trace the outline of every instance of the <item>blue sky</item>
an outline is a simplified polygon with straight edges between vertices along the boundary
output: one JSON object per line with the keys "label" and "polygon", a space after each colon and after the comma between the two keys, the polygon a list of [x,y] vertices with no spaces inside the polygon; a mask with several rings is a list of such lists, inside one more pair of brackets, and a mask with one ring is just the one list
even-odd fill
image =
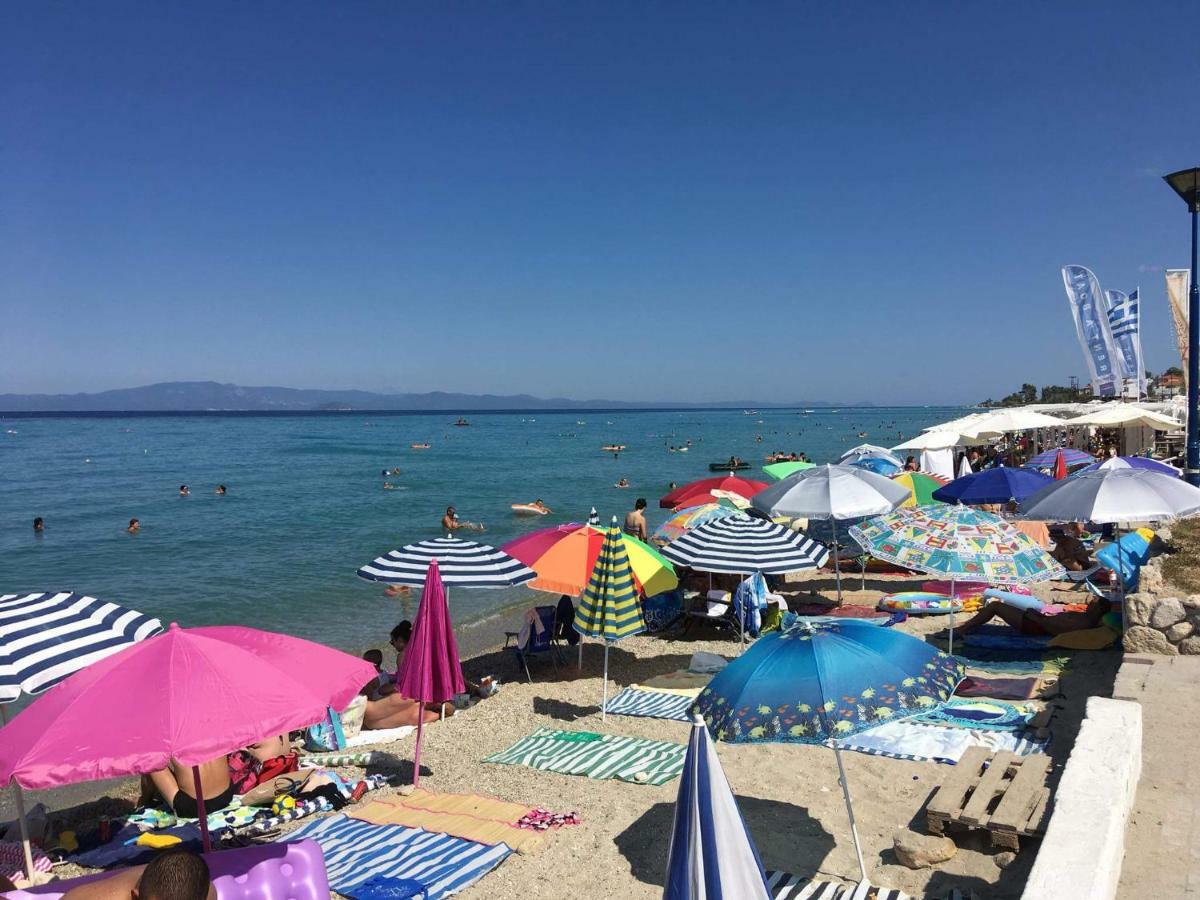
{"label": "blue sky", "polygon": [[1187,48],[1195,3],[375,3],[10,4],[0,31],[0,392],[93,390],[184,378],[309,387],[517,392],[585,398],[961,402],[1085,374],[1058,270],[1066,262],[1092,266],[1105,287],[1144,289],[1148,367],[1175,365],[1161,269],[1187,265],[1187,211],[1158,176],[1200,162],[1200,56]]}

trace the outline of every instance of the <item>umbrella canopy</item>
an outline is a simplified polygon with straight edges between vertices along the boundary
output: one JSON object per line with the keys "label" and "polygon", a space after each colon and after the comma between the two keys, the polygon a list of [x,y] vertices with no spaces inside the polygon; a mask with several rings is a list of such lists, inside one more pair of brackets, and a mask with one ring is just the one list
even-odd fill
{"label": "umbrella canopy", "polygon": [[716,739],[738,743],[762,741],[816,744],[855,734],[880,724],[930,711],[948,700],[964,675],[964,668],[956,659],[899,630],[858,622],[845,622],[819,626],[801,626],[763,636],[717,674],[698,696],[697,709]]}
{"label": "umbrella canopy", "polygon": [[646,630],[634,578],[617,520],[613,517],[586,588],[582,594],[572,627],[581,634],[613,642]]}
{"label": "umbrella canopy", "polygon": [[[587,586],[606,539],[606,532],[597,526],[568,523],[531,532],[504,545],[503,550],[535,571],[538,578],[528,584],[532,589],[578,596]],[[623,544],[634,576],[636,587],[648,596],[675,589],[678,583],[673,567],[656,549],[632,536],[621,533],[619,539]]]}
{"label": "umbrella canopy", "polygon": [[674,562],[700,571],[743,575],[754,572],[774,574],[818,567],[826,562],[829,552],[825,547],[799,532],[767,520],[736,514],[709,522],[689,531],[663,548],[663,555]]}
{"label": "umbrella canopy", "polygon": [[60,682],[0,729],[0,784],[12,779],[25,788],[48,788],[77,782],[153,772],[167,766],[173,758],[186,766],[195,766],[271,735],[305,727],[324,718],[329,707],[344,708],[377,673],[370,663],[332,648],[289,636],[236,626],[181,629],[172,623],[166,632],[129,646]]}
{"label": "umbrella canopy", "polygon": [[811,468],[813,468],[815,464],[805,461],[784,461],[770,464],[763,466],[763,471],[769,476],[777,480],[784,478],[796,472]]}
{"label": "umbrella canopy", "polygon": [[987,440],[966,435],[958,431],[937,429],[926,431],[893,447],[892,450],[933,450],[985,444]]}
{"label": "umbrella canopy", "polygon": [[653,532],[652,539],[666,543],[676,539],[689,530],[712,520],[727,517],[737,510],[729,500],[722,500],[717,502],[688,507],[676,511]]}
{"label": "umbrella canopy", "polygon": [[1069,420],[1068,424],[1102,427],[1147,427],[1162,431],[1169,431],[1184,428],[1184,423],[1163,414],[1128,404],[1115,403],[1107,405],[1103,408]]}
{"label": "umbrella canopy", "polygon": [[1083,473],[1062,481],[1055,480],[1020,504],[1021,518],[1050,521],[1090,521],[1098,524],[1149,521],[1164,521],[1200,513],[1200,490],[1179,478],[1143,468],[1109,468]]}
{"label": "umbrella canopy", "polygon": [[505,588],[524,584],[536,579],[536,573],[506,553],[484,544],[452,537],[442,537],[414,543],[376,558],[372,563],[359,569],[357,575],[367,580],[414,586],[423,586],[430,563],[438,559],[442,584],[479,588]]}
{"label": "umbrella canopy", "polygon": [[771,897],[762,864],[703,721],[697,717],[691,733],[677,797],[663,896],[665,900],[715,900],[720,897],[743,900],[767,900]]}
{"label": "umbrella canopy", "polygon": [[994,468],[984,469],[956,479],[934,491],[933,499],[944,503],[981,504],[1000,504],[1021,500],[1053,481],[1051,477],[1031,469],[998,466]]}
{"label": "umbrella canopy", "polygon": [[922,472],[909,472],[905,471],[891,477],[894,482],[907,488],[910,493],[908,498],[900,504],[898,508],[904,508],[934,503],[933,492],[947,484],[947,479],[930,473]]}
{"label": "umbrella canopy", "polygon": [[861,457],[845,462],[844,464],[890,477],[903,469],[903,465],[888,459],[877,457]]}
{"label": "umbrella canopy", "polygon": [[713,501],[715,491],[723,491],[732,493],[749,499],[766,487],[766,483],[733,475],[702,479],[678,487],[659,499],[660,508],[677,509]]}
{"label": "umbrella canopy", "polygon": [[[1066,426],[1068,421],[1039,412],[1018,408],[1012,408],[986,414],[974,421],[960,426],[963,433],[975,437],[1000,436],[1008,433],[1043,428],[1054,428]],[[1069,424],[1076,424],[1078,420],[1072,420]]]}
{"label": "umbrella canopy", "polygon": [[437,561],[433,560],[429,566],[423,592],[413,624],[411,637],[406,647],[396,679],[397,690],[404,696],[425,703],[443,703],[466,690],[455,637]]}
{"label": "umbrella canopy", "polygon": [[850,529],[851,535],[871,555],[907,568],[956,580],[967,580],[1006,584],[1023,584],[1049,580],[1063,575],[1063,567],[1028,536],[1000,518],[968,506],[943,504],[902,509],[869,520]]}
{"label": "umbrella canopy", "polygon": [[769,515],[824,519],[843,519],[875,515],[892,509],[907,499],[910,494],[906,488],[881,475],[850,466],[826,464],[796,473],[758,493],[752,500],[753,507]]}
{"label": "umbrella canopy", "polygon": [[839,463],[849,464],[859,460],[873,458],[887,460],[902,469],[903,461],[891,451],[886,448],[864,443],[852,448],[844,453],[839,459]]}
{"label": "umbrella canopy", "polygon": [[1051,468],[1056,465],[1060,454],[1068,468],[1095,462],[1095,457],[1089,454],[1074,448],[1065,447],[1048,450],[1034,456],[1024,464],[1024,468]]}
{"label": "umbrella canopy", "polygon": [[1134,468],[1150,470],[1172,477],[1182,477],[1180,470],[1164,462],[1140,456],[1119,456],[1095,463],[1080,470],[1080,473],[1101,470]]}
{"label": "umbrella canopy", "polygon": [[0,704],[16,700],[22,693],[39,694],[73,673],[130,645],[160,632],[163,628],[159,620],[121,606],[72,592],[41,592],[0,596]]}

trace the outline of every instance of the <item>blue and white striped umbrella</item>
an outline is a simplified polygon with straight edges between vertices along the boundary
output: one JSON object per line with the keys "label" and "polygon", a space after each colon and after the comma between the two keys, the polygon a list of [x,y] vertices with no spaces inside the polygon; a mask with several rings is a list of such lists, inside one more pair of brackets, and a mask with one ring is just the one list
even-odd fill
{"label": "blue and white striped umbrella", "polygon": [[692,729],[678,793],[663,896],[664,900],[769,900],[770,896],[762,864],[702,719],[696,716]]}
{"label": "blue and white striped umbrella", "polygon": [[734,513],[727,517],[711,521],[690,530],[662,548],[662,555],[674,563],[705,572],[736,574],[752,573],[777,574],[822,566],[828,560],[829,550],[802,533],[767,520]]}
{"label": "blue and white striped umbrella", "polygon": [[23,693],[40,694],[66,677],[96,661],[163,630],[159,620],[115,604],[72,592],[43,592],[39,593],[0,595],[0,704],[16,700]]}
{"label": "blue and white striped umbrella", "polygon": [[368,580],[422,587],[430,564],[435,558],[438,562],[442,581],[445,585],[479,588],[503,588],[522,585],[538,577],[535,572],[508,554],[489,545],[452,537],[441,537],[411,544],[386,554],[358,570],[358,576]]}

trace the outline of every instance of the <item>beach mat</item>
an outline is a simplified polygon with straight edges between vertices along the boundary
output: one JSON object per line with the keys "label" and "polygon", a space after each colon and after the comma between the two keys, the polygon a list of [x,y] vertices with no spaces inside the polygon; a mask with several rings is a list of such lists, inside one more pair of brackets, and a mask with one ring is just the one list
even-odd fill
{"label": "beach mat", "polygon": [[1042,652],[989,650],[980,648],[960,648],[956,641],[956,657],[968,670],[968,675],[999,676],[1058,676],[1068,668],[1069,657],[1063,654]]}
{"label": "beach mat", "polygon": [[689,696],[672,693],[641,690],[631,687],[624,689],[609,701],[606,708],[606,714],[667,719],[685,722],[690,722],[689,711],[695,703],[695,699]]}
{"label": "beach mat", "polygon": [[542,727],[520,740],[508,749],[484,758],[483,763],[527,766],[535,769],[569,775],[579,775],[599,780],[614,779],[633,783],[661,785],[677,777],[682,771],[686,749],[685,745],[653,740],[556,729]]}
{"label": "beach mat", "polygon": [[427,900],[437,900],[472,886],[510,855],[511,849],[503,844],[492,846],[451,836],[395,825],[374,825],[341,814],[306,823],[279,840],[313,839],[321,846],[331,889],[349,897],[359,897],[358,888],[364,887],[363,896],[368,896],[366,885],[401,879],[419,884],[424,892],[409,895]]}
{"label": "beach mat", "polygon": [[967,675],[959,684],[954,693],[959,697],[972,698],[981,697],[1000,700],[1021,700],[1044,699],[1058,695],[1057,679],[1034,676],[1028,677],[988,677]]}
{"label": "beach mat", "polygon": [[666,693],[676,693],[682,696],[697,697],[713,678],[713,674],[700,674],[691,672],[687,670],[680,670],[653,677],[642,683],[632,685],[635,689],[650,690]]}
{"label": "beach mat", "polygon": [[766,870],[768,889],[773,900],[909,900],[909,896],[898,890],[860,884],[848,884],[804,877],[780,871]]}
{"label": "beach mat", "polygon": [[1015,732],[981,730],[929,725],[903,720],[888,723],[838,741],[838,748],[891,758],[915,761],[931,761],[944,764],[956,764],[968,750],[974,747],[983,747],[992,751],[1005,751],[1021,756],[1044,752],[1049,742],[1031,739]]}
{"label": "beach mat", "polygon": [[377,825],[398,825],[440,833],[491,845],[504,843],[516,852],[525,853],[539,849],[545,842],[549,832],[518,828],[516,824],[521,818],[531,813],[534,807],[473,794],[438,793],[416,788],[409,796],[394,795],[376,800],[348,813],[351,817]]}
{"label": "beach mat", "polygon": [[415,726],[404,725],[388,729],[375,729],[371,730],[365,729],[353,736],[346,739],[346,748],[350,749],[394,742],[404,739],[415,732]]}

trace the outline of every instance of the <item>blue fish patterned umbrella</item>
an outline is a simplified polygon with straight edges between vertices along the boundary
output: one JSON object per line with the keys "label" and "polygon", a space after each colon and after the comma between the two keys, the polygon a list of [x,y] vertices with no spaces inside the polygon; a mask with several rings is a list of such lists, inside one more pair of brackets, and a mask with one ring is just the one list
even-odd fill
{"label": "blue fish patterned umbrella", "polygon": [[695,707],[716,739],[735,743],[766,742],[825,744],[835,751],[862,878],[868,877],[859,844],[849,792],[837,740],[892,721],[938,709],[951,697],[966,670],[956,659],[903,632],[862,623],[847,622],[824,626],[801,626],[763,637],[720,672],[700,694]]}

